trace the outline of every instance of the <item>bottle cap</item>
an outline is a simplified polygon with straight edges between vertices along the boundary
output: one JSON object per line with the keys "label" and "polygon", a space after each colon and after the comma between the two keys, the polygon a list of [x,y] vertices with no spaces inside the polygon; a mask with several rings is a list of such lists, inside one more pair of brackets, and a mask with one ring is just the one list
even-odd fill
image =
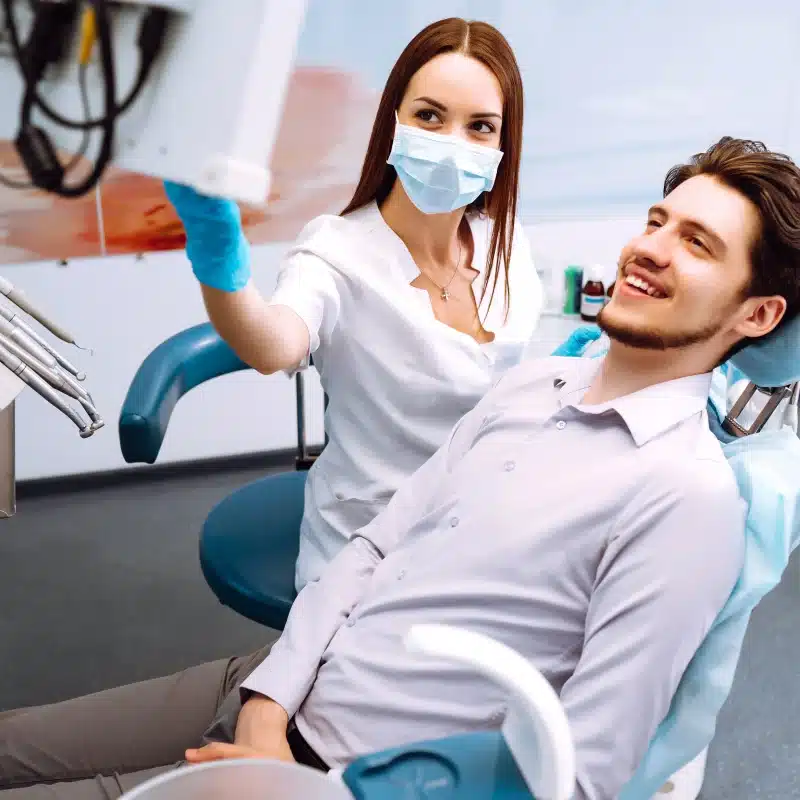
{"label": "bottle cap", "polygon": [[583,286],[590,282],[598,282],[602,284],[604,283],[604,268],[600,265],[595,264],[587,267],[584,272],[583,279]]}

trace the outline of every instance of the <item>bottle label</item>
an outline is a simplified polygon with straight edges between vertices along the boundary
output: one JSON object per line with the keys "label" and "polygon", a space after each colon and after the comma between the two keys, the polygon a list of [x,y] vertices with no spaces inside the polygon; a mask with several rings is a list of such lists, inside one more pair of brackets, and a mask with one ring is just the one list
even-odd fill
{"label": "bottle label", "polygon": [[586,316],[595,317],[603,307],[606,299],[604,295],[598,296],[583,294],[581,300],[580,313]]}

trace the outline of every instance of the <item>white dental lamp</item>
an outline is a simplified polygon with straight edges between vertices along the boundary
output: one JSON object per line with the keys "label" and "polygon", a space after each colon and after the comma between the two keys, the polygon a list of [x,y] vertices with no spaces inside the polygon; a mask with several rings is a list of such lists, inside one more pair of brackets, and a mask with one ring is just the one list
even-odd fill
{"label": "white dental lamp", "polygon": [[[125,0],[113,3],[107,0],[0,0],[0,140],[13,141],[20,163],[13,168],[0,163],[0,184],[9,189],[37,189],[64,197],[78,197],[95,189],[108,165],[192,186],[200,192],[263,205],[271,188],[270,162],[306,8],[306,0]],[[61,340],[73,345],[75,340],[0,276],[0,350],[0,519],[15,512],[14,404],[18,394],[28,386],[68,417],[86,439],[104,424],[76,370],[27,322],[26,313]],[[86,142],[93,145],[84,155],[93,162],[89,174],[76,181],[74,163],[61,155],[81,150]]]}

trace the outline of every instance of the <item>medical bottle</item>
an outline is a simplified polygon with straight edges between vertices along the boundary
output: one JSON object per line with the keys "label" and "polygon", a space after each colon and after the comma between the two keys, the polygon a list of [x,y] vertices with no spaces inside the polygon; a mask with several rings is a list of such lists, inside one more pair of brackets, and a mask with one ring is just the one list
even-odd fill
{"label": "medical bottle", "polygon": [[568,315],[579,313],[580,307],[580,300],[582,273],[580,267],[573,265],[569,265],[565,271],[565,287],[563,313]]}
{"label": "medical bottle", "polygon": [[592,267],[587,270],[585,283],[583,285],[580,307],[580,314],[583,321],[592,322],[596,320],[598,314],[606,302],[606,293],[603,285],[601,272],[598,267]]}

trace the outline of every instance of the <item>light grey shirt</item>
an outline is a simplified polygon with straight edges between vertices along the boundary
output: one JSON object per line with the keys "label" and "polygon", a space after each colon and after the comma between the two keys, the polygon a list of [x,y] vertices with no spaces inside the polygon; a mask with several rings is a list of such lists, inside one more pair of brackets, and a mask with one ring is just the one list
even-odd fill
{"label": "light grey shirt", "polygon": [[705,410],[711,375],[696,376],[660,384],[604,405],[579,404],[601,360],[552,358],[526,362],[510,371],[455,427],[445,445],[400,488],[384,511],[356,535],[321,575],[298,595],[284,632],[268,658],[243,686],[272,698],[286,709],[312,748],[331,766],[342,766],[358,756],[401,744],[475,730],[498,728],[504,716],[503,691],[468,670],[434,664],[404,650],[403,638],[412,623],[447,623],[494,637],[527,657],[558,691],[569,719],[579,762],[576,800],[612,800],[632,776],[667,709],[683,671],[734,587],[743,557],[745,508],[720,446],[710,432]]}

